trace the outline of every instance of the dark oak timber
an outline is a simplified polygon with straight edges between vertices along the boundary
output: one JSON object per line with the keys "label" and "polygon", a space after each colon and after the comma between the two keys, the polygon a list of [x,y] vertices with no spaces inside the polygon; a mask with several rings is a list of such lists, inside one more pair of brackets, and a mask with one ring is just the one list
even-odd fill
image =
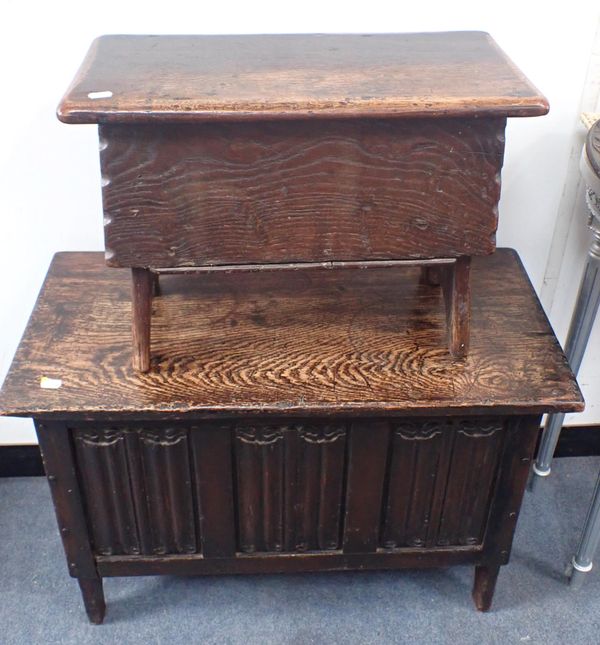
{"label": "dark oak timber", "polygon": [[105,614],[105,603],[101,579],[97,571],[95,556],[90,538],[86,517],[84,511],[82,494],[76,471],[76,462],[72,451],[71,438],[66,424],[58,422],[42,423],[36,422],[36,429],[45,471],[53,501],[59,530],[68,565],[69,574],[78,579],[86,612],[91,622],[98,624],[102,622]]}
{"label": "dark oak timber", "polygon": [[[318,118],[325,116],[368,117],[373,116],[536,116],[548,112],[547,101],[516,67],[487,33],[475,31],[402,34],[357,34],[190,36],[107,35],[96,39],[58,109],[59,118],[66,123],[191,122],[210,121]],[[89,93],[110,91],[111,96],[89,97]]]}
{"label": "dark oak timber", "polygon": [[158,277],[147,269],[139,268],[132,268],[132,327],[133,349],[133,367],[144,373],[150,368],[151,315],[152,311],[152,298],[158,284]]}
{"label": "dark oak timber", "polygon": [[79,578],[78,581],[84,602],[86,612],[91,623],[96,624],[101,624],[104,619],[106,608],[103,590],[102,578],[91,579]]}
{"label": "dark oak timber", "polygon": [[473,564],[481,560],[479,548],[460,548],[429,550],[422,549],[380,550],[374,553],[345,554],[338,551],[304,553],[248,554],[238,553],[235,558],[216,558],[206,559],[189,556],[136,557],[126,556],[98,556],[99,573],[104,577],[151,575],[194,575],[280,573],[293,573],[325,571],[376,570],[414,568],[434,568],[447,566]]}
{"label": "dark oak timber", "polygon": [[471,258],[463,256],[458,258],[453,264],[443,268],[441,281],[446,309],[447,324],[449,339],[449,349],[451,354],[458,358],[464,357],[468,353],[470,338],[470,301],[471,297],[470,276]]}
{"label": "dark oak timber", "polygon": [[504,439],[504,454],[505,466],[499,476],[497,483],[496,502],[492,508],[489,520],[488,528],[489,536],[486,541],[488,553],[493,553],[500,556],[500,564],[505,564],[509,562],[510,548],[516,527],[522,499],[530,471],[531,460],[534,453],[539,433],[540,416],[522,416],[516,424],[511,427]]}
{"label": "dark oak timber", "polygon": [[505,118],[476,119],[343,120],[181,125],[102,125],[100,129],[107,260],[110,266],[186,267],[235,264],[443,258],[487,254],[494,250],[504,144]]}
{"label": "dark oak timber", "polygon": [[496,583],[500,568],[500,565],[485,566],[479,565],[475,567],[474,585],[472,594],[474,602],[479,611],[488,611],[491,606]]}
{"label": "dark oak timber", "polygon": [[[146,375],[130,368],[130,271],[107,268],[101,253],[59,253],[54,259],[0,395],[0,408],[5,415],[70,418],[174,418],[192,413],[209,416],[232,413],[279,416],[360,414],[374,416],[401,414],[482,414],[487,411],[529,413],[583,409],[580,392],[516,253],[502,248],[491,256],[473,258],[472,281],[471,350],[463,361],[453,360],[442,346],[446,335],[445,310],[441,291],[419,283],[420,267],[334,270],[314,268],[300,271],[161,276],[162,296],[154,300],[153,337],[155,364]],[[63,380],[58,390],[40,389],[42,375]]]}
{"label": "dark oak timber", "polygon": [[375,552],[379,543],[380,520],[389,438],[389,424],[382,421],[365,420],[367,421],[356,421],[351,427],[348,458],[346,513],[344,527],[343,549],[345,553]]}
{"label": "dark oak timber", "polygon": [[45,469],[53,501],[60,534],[68,564],[69,574],[74,577],[90,579],[97,578],[96,566],[83,512],[81,492],[77,477],[68,428],[64,423],[53,422],[48,424],[36,423],[36,429]]}
{"label": "dark oak timber", "polygon": [[485,32],[449,32],[417,34],[219,36],[103,36],[94,42],[80,70],[58,108],[58,117],[66,123],[98,123],[107,261],[111,267],[134,267],[133,365],[146,372],[150,362],[149,298],[141,295],[142,270],[240,268],[246,265],[270,265],[285,269],[300,264],[456,259],[455,271],[448,275],[448,348],[453,357],[465,357],[469,347],[469,258],[494,252],[507,117],[543,115],[549,110],[546,100]]}
{"label": "dark oak timber", "polygon": [[236,552],[236,529],[234,511],[231,431],[228,426],[203,426],[203,432],[190,432],[191,456],[191,469],[195,473],[194,482],[195,486],[196,516],[199,520],[198,527],[201,543],[201,551],[205,557],[233,557]]}
{"label": "dark oak timber", "polygon": [[[574,411],[584,407],[579,389],[514,251],[500,250],[493,255],[473,258],[471,351],[462,360],[455,360],[439,345],[446,332],[443,292],[419,280],[421,266],[358,268],[163,275],[153,323],[154,361],[146,374],[131,367],[129,331],[130,271],[107,268],[100,253],[65,253],[56,255],[0,395],[1,414],[34,416],[70,573],[77,577],[90,621],[101,622],[104,612],[102,577],[127,575],[263,573],[472,565],[475,569],[473,597],[478,610],[489,610],[500,565],[507,563],[542,413],[549,410]],[[440,279],[461,279],[459,263],[439,264]],[[43,375],[62,381],[57,390],[39,388]],[[149,271],[142,280],[149,296],[153,278]]]}

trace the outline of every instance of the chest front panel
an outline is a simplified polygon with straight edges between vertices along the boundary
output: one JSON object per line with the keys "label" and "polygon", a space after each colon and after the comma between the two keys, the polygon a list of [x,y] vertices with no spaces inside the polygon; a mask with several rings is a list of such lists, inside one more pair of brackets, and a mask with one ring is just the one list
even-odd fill
{"label": "chest front panel", "polygon": [[79,475],[94,548],[97,555],[245,554],[305,552],[310,551],[424,549],[480,546],[483,542],[503,449],[507,420],[487,418],[373,422],[372,434],[368,422],[302,420],[280,424],[271,422],[183,425],[148,428],[132,426],[91,426],[71,429]]}

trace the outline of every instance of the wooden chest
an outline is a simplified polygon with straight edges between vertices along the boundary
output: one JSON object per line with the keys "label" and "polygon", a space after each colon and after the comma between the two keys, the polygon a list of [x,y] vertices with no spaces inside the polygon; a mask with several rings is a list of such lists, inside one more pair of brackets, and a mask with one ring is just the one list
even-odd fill
{"label": "wooden chest", "polygon": [[474,259],[472,349],[464,361],[453,360],[439,344],[446,330],[441,294],[420,282],[418,267],[164,276],[155,314],[156,368],[147,374],[134,370],[129,363],[129,283],[127,271],[106,268],[100,253],[68,253],[56,255],[0,396],[1,414],[34,417],[71,575],[78,579],[90,619],[101,623],[105,610],[101,577],[130,575],[244,573],[475,565],[474,601],[479,609],[489,609],[499,567],[507,563],[542,412],[582,410],[580,391],[515,253],[501,249],[493,255]]}
{"label": "wooden chest", "polygon": [[291,265],[443,261],[441,282],[447,282],[450,352],[459,357],[467,353],[469,337],[469,257],[494,252],[506,117],[545,115],[548,103],[501,51],[488,34],[474,31],[428,34],[240,36],[107,36],[97,39],[58,109],[59,118],[68,123],[98,123],[99,129],[107,264],[134,268],[134,364],[143,371],[150,369],[150,304],[153,276],[168,270],[238,269],[257,264],[286,268]]}

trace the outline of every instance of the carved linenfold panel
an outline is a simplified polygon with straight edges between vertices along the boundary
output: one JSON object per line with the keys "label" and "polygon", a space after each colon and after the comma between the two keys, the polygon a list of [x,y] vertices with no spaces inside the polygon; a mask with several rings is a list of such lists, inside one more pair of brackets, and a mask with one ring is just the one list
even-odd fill
{"label": "carved linenfold panel", "polygon": [[190,465],[190,449],[186,431],[166,429],[162,437],[156,433],[141,432],[137,434],[139,445],[138,455],[141,460],[153,548],[154,554],[179,553],[193,553],[197,551],[197,546]]}
{"label": "carved linenfold panel", "polygon": [[[504,439],[503,421],[484,419],[443,419],[363,420],[359,423],[319,421],[279,423],[205,423],[144,428],[86,427],[72,430],[84,503],[87,510],[94,551],[100,555],[136,555],[203,554],[204,558],[232,557],[237,553],[282,553],[333,550],[359,548],[347,533],[363,531],[365,522],[369,522],[371,552],[380,547],[391,549],[478,545],[482,544]],[[368,505],[375,513],[364,512],[364,493],[374,480],[380,482]],[[365,452],[377,456],[376,466],[363,459]],[[351,455],[354,460],[353,485],[348,484]],[[354,439],[354,453],[349,446],[351,432]]]}
{"label": "carved linenfold panel", "polygon": [[347,431],[344,425],[336,426],[325,425],[321,426],[300,426],[296,437],[288,433],[286,468],[286,551],[298,551],[322,549],[331,550],[339,547],[346,439]]}
{"label": "carved linenfold panel", "polygon": [[449,426],[444,420],[431,422],[405,422],[394,427],[390,449],[387,497],[382,526],[381,545],[387,548],[426,546],[431,533],[432,515],[436,494],[436,486],[443,477],[443,452],[448,442]]}
{"label": "carved linenfold panel", "polygon": [[443,507],[436,542],[437,546],[458,545],[474,545],[482,542],[501,452],[504,425],[501,420],[476,419],[455,420],[455,433]]}
{"label": "carved linenfold panel", "polygon": [[268,551],[281,551],[283,542],[283,510],[282,497],[283,461],[283,428],[265,426],[261,427],[250,426],[236,428],[236,470],[238,486],[239,547],[243,552]]}
{"label": "carved linenfold panel", "polygon": [[136,524],[134,501],[128,475],[128,460],[124,432],[108,428],[96,428],[75,434],[75,446],[82,482],[82,486],[88,508],[95,551],[102,555],[125,554],[139,554],[142,550]]}
{"label": "carved linenfold panel", "polygon": [[238,496],[237,505],[240,550],[247,553],[276,551],[299,551],[323,549],[335,549],[339,546],[346,435],[345,425],[297,425],[273,426],[238,426],[235,430],[236,474]]}
{"label": "carved linenfold panel", "polygon": [[85,501],[88,508],[95,551],[102,555],[139,554],[193,553],[197,551],[195,511],[193,506],[187,430],[176,428],[144,430],[104,428],[94,428],[73,432]]}
{"label": "carved linenfold panel", "polygon": [[[72,431],[77,451],[85,502],[88,507],[95,551],[101,555],[199,553],[201,543],[207,547],[207,557],[233,553],[236,541],[240,550],[249,553],[338,549],[340,537],[346,436],[345,424],[282,424],[244,424],[234,428],[207,426],[151,428],[86,428]],[[207,526],[203,505],[213,522]],[[210,504],[217,498],[221,500],[219,509]],[[222,466],[211,463],[217,457]],[[229,441],[228,436],[234,436],[233,447]],[[234,523],[234,510],[239,520]]]}
{"label": "carved linenfold panel", "polygon": [[386,548],[476,545],[482,542],[501,450],[503,424],[501,420],[473,419],[459,420],[412,421],[394,425],[389,458],[388,488],[384,505],[380,544]]}

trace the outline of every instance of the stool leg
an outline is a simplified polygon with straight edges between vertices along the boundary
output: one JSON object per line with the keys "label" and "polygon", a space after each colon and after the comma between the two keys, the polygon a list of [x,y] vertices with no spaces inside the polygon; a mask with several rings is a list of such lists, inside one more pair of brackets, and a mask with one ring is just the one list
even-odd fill
{"label": "stool leg", "polygon": [[91,623],[96,624],[101,624],[104,618],[106,608],[102,582],[102,578],[78,578],[78,581],[82,595],[86,612]]}
{"label": "stool leg", "polygon": [[[584,272],[580,286],[576,304],[565,345],[565,353],[573,372],[577,375],[594,323],[600,304],[600,231],[595,236],[589,251]],[[530,490],[534,490],[541,479],[549,475],[553,456],[560,434],[565,415],[559,413],[548,416],[544,429],[536,461],[533,466],[530,484]]]}
{"label": "stool leg", "polygon": [[475,569],[474,583],[472,595],[476,608],[480,611],[487,611],[490,609],[500,568],[499,564],[490,566],[476,566]]}
{"label": "stool leg", "polygon": [[442,284],[446,309],[449,343],[449,350],[452,356],[459,358],[466,356],[469,348],[470,332],[470,275],[471,257],[464,256],[456,259],[455,263],[444,268]]}
{"label": "stool leg", "polygon": [[132,268],[132,328],[133,350],[133,368],[143,372],[149,371],[150,366],[150,341],[152,297],[154,282],[153,274],[150,270],[141,268]]}

